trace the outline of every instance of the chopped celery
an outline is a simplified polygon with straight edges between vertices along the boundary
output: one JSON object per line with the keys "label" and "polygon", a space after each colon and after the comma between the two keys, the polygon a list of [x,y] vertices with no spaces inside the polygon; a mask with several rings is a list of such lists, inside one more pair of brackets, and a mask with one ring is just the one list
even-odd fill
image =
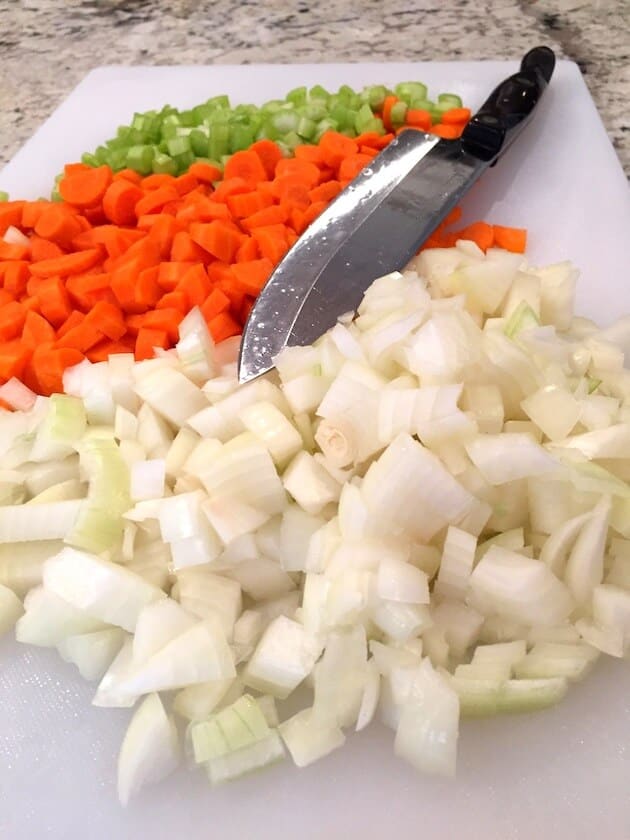
{"label": "chopped celery", "polygon": [[[115,171],[128,167],[143,175],[154,173],[181,174],[196,160],[212,159],[219,160],[247,148],[256,140],[269,139],[278,143],[285,154],[290,155],[296,146],[305,143],[317,143],[325,131],[332,130],[354,137],[363,132],[386,133],[378,113],[386,97],[393,91],[380,83],[356,91],[348,85],[341,85],[337,92],[330,92],[320,85],[311,87],[299,86],[289,91],[283,99],[272,99],[260,106],[249,104],[232,105],[228,97],[223,95],[213,97],[191,108],[181,111],[167,105],[160,109],[134,114],[129,124],[120,126],[113,137],[94,151],[83,155],[82,160],[90,166],[108,165]],[[459,97],[449,93],[441,94],[436,103],[427,99],[427,88],[423,83],[410,81],[396,85],[395,92],[399,99],[393,110],[394,127],[404,125],[407,108],[421,108],[430,112],[436,122],[444,111],[461,104]]]}
{"label": "chopped celery", "polygon": [[0,201],[8,201],[9,199],[9,194],[5,191],[0,191]]}

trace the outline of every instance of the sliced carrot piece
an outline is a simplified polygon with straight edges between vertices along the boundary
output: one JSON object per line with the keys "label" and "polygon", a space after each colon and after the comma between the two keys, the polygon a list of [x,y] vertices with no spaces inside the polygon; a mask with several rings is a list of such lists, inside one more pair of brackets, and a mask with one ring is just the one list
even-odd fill
{"label": "sliced carrot piece", "polygon": [[288,220],[288,211],[284,206],[274,205],[261,210],[251,215],[247,218],[241,220],[241,226],[250,232],[255,228],[265,226],[280,224],[284,225]]}
{"label": "sliced carrot piece", "polygon": [[201,311],[207,323],[211,321],[216,316],[230,309],[230,299],[220,288],[214,288],[206,300],[201,306]]}
{"label": "sliced carrot piece", "polygon": [[215,342],[218,343],[230,337],[241,334],[241,325],[227,312],[222,312],[214,317],[207,325]]}
{"label": "sliced carrot piece", "polygon": [[257,227],[252,230],[252,237],[256,240],[261,256],[267,258],[275,265],[279,262],[288,250],[289,246],[286,233],[286,227],[283,225],[271,225],[269,226]]}
{"label": "sliced carrot piece", "polygon": [[527,242],[527,231],[524,229],[493,225],[494,241],[494,246],[516,253],[525,253]]}
{"label": "sliced carrot piece", "polygon": [[51,324],[40,314],[32,310],[26,312],[26,316],[22,333],[22,341],[29,346],[35,347],[46,342],[52,342],[56,339],[55,331]]}
{"label": "sliced carrot piece", "polygon": [[250,146],[249,151],[254,153],[258,156],[262,163],[266,173],[267,179],[273,179],[277,162],[283,157],[280,147],[273,141],[266,139],[262,139],[254,143]]}
{"label": "sliced carrot piece", "polygon": [[9,227],[15,227],[20,228],[22,225],[23,215],[23,211],[26,201],[8,201],[6,202],[0,202],[0,237],[3,237]]}
{"label": "sliced carrot piece", "polygon": [[22,332],[26,316],[26,312],[22,304],[15,301],[10,301],[0,308],[0,341],[5,342],[17,338]]}
{"label": "sliced carrot piece", "polygon": [[190,234],[193,240],[208,252],[218,259],[228,263],[232,261],[243,239],[243,235],[234,224],[226,221],[217,220],[206,224],[195,223],[190,226]]}
{"label": "sliced carrot piece", "polygon": [[252,185],[262,181],[268,180],[268,175],[262,160],[258,153],[252,150],[244,150],[238,151],[231,155],[227,161],[224,168],[224,178],[226,181],[232,178],[241,178]]}
{"label": "sliced carrot piece", "polygon": [[232,272],[237,282],[244,292],[256,297],[267,281],[273,270],[274,264],[267,258],[247,262],[237,263],[232,266]]}
{"label": "sliced carrot piece", "polygon": [[321,171],[315,164],[302,160],[294,158],[284,158],[277,163],[275,177],[279,178],[290,175],[295,176],[301,180],[309,189],[314,187],[320,182],[321,176]]}
{"label": "sliced carrot piece", "polygon": [[36,234],[43,239],[53,242],[64,249],[70,249],[73,240],[81,231],[81,224],[76,216],[66,205],[51,203],[49,207],[45,209],[39,217],[34,228]]}
{"label": "sliced carrot piece", "polygon": [[203,265],[197,264],[188,269],[176,287],[176,291],[182,292],[186,297],[189,308],[201,305],[211,292],[212,284]]}
{"label": "sliced carrot piece", "polygon": [[153,358],[154,354],[154,349],[157,347],[165,349],[169,346],[169,340],[168,335],[165,331],[161,330],[146,328],[141,328],[138,333],[135,345],[135,357],[137,361]]}
{"label": "sliced carrot piece", "polygon": [[126,179],[119,179],[113,181],[107,189],[103,197],[103,212],[107,219],[117,225],[133,225],[136,220],[136,206],[143,197],[143,191],[134,183]]}
{"label": "sliced carrot piece", "polygon": [[64,176],[59,182],[58,189],[62,198],[70,204],[83,208],[88,208],[97,204],[103,197],[113,177],[111,169],[107,165],[94,168],[87,167]]}
{"label": "sliced carrot piece", "polygon": [[205,184],[210,184],[221,179],[222,175],[222,171],[217,167],[205,162],[197,161],[189,167],[188,172],[194,176],[199,181]]}
{"label": "sliced carrot piece", "polygon": [[64,255],[60,257],[46,260],[42,260],[31,265],[31,273],[37,277],[49,277],[55,275],[65,276],[84,272],[96,265],[101,259],[101,250],[95,248]]}
{"label": "sliced carrot piece", "polygon": [[357,141],[340,133],[332,131],[327,131],[321,137],[318,145],[321,152],[322,159],[330,168],[337,169],[342,161],[349,156],[358,153],[358,148]]}

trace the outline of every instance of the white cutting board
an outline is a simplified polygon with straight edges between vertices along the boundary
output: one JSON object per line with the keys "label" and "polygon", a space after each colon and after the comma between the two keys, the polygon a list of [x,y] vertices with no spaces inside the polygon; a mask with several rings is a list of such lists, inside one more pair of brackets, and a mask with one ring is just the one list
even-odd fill
{"label": "white cutting board", "polygon": [[[608,840],[630,839],[630,669],[626,662],[605,662],[558,707],[538,715],[465,722],[461,728],[457,781],[426,779],[392,755],[392,733],[380,727],[349,738],[345,746],[312,767],[297,771],[289,762],[227,786],[211,790],[201,773],[184,771],[145,793],[123,812],[115,797],[116,756],[130,712],[91,708],[92,688],[52,652],[18,645],[7,638],[0,643],[0,839],[5,840],[133,840],[184,837],[188,840],[304,840],[396,837],[427,840],[592,840],[593,835]],[[575,64],[561,62],[531,128],[465,200],[466,217],[529,228],[531,261],[541,263],[570,258],[582,269],[577,309],[603,323],[630,309],[630,197],[623,173]],[[183,108],[220,93],[228,93],[234,101],[262,102],[300,84],[353,85],[418,79],[428,84],[432,95],[448,90],[457,91],[468,105],[479,106],[494,84],[517,69],[517,62],[444,63],[207,67],[101,68],[91,72],[0,174],[0,187],[16,198],[48,195],[53,177],[65,164],[109,137],[137,111],[170,103]]]}

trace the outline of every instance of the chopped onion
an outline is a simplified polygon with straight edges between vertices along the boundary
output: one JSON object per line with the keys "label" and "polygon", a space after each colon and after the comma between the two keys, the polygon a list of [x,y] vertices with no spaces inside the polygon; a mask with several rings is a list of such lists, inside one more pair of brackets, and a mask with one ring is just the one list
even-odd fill
{"label": "chopped onion", "polygon": [[142,787],[158,782],[174,771],[179,764],[180,754],[177,732],[173,720],[167,714],[157,693],[148,695],[134,714],[125,735],[118,758],[118,796],[122,805],[127,805],[131,797],[137,794]]}

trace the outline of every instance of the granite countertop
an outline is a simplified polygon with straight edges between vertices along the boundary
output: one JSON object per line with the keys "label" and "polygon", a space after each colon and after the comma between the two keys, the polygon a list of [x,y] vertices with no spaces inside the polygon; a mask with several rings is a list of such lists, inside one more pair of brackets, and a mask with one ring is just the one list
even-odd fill
{"label": "granite countertop", "polygon": [[626,174],[630,176],[630,45],[628,37],[628,0],[389,0],[356,0],[351,4],[338,0],[168,0],[0,0],[0,165],[6,162],[92,67],[107,64],[178,64],[419,60],[515,58],[537,43],[548,44],[560,57],[575,60],[581,68],[607,130],[617,150]]}

